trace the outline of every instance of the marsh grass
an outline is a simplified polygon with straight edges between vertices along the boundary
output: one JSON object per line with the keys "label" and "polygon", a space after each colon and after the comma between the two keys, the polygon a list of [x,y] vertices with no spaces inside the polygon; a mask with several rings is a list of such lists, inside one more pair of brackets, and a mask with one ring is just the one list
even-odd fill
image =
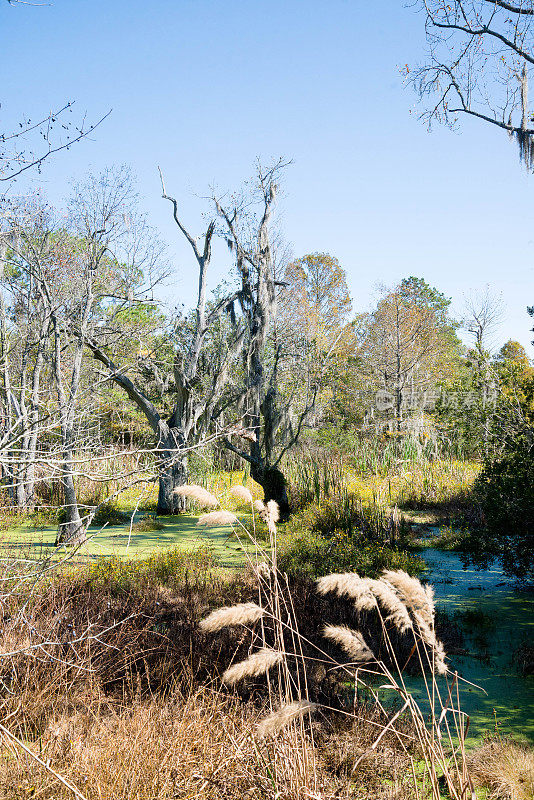
{"label": "marsh grass", "polygon": [[[333,798],[395,798],[399,800],[472,800],[471,765],[465,750],[468,720],[461,710],[459,678],[453,671],[438,679],[439,651],[430,589],[395,569],[377,579],[330,576],[318,585],[305,576],[288,576],[280,567],[276,508],[251,504],[250,515],[255,522],[261,513],[267,542],[253,538],[254,530],[235,522],[235,536],[247,547],[248,571],[223,577],[207,548],[187,553],[177,549],[155,554],[139,563],[103,558],[79,571],[69,567],[37,586],[15,581],[23,566],[14,563],[11,578],[17,591],[9,594],[9,580],[4,581],[0,646],[2,720],[9,733],[3,736],[0,760],[0,798],[84,798],[88,800],[198,798],[202,800],[275,797],[281,800],[329,800]],[[424,676],[428,692],[426,705],[418,704],[407,688],[404,676],[411,668]]]}
{"label": "marsh grass", "polygon": [[[358,716],[357,700],[359,688],[371,694],[378,708],[384,711],[388,721],[379,725],[373,742],[354,764],[353,775],[368,754],[377,749],[387,733],[394,733],[399,747],[408,759],[413,775],[413,790],[417,796],[441,797],[441,781],[445,784],[450,797],[461,800],[474,791],[465,756],[465,741],[470,720],[460,707],[459,676],[447,667],[443,645],[436,637],[433,591],[403,571],[388,570],[378,579],[362,578],[356,573],[330,575],[319,579],[317,589],[320,595],[333,593],[346,600],[348,609],[357,616],[375,614],[380,627],[384,656],[375,654],[360,630],[327,623],[322,633],[350,658],[348,662],[334,658],[319,645],[315,645],[313,657],[308,651],[309,641],[301,632],[287,576],[279,570],[275,514],[268,523],[270,548],[263,550],[257,541],[256,560],[250,564],[258,579],[258,607],[264,611],[252,621],[247,619],[242,627],[250,631],[250,652],[247,658],[228,667],[222,679],[233,686],[259,676],[266,678],[269,701],[269,713],[259,727],[259,737],[272,727],[274,732],[289,731],[296,743],[292,759],[296,779],[300,780],[304,764],[309,792],[317,789],[316,765],[307,759],[301,744],[314,741],[313,717],[320,708],[326,713],[335,711],[334,707],[315,703],[310,693],[308,663],[323,664],[324,669],[344,671],[353,683],[353,711],[338,706],[338,713]],[[425,681],[430,720],[407,688],[404,679],[405,660],[395,646],[399,636],[409,637],[412,644],[408,660],[415,657]],[[397,694],[400,707],[393,715],[388,715],[380,698],[381,688]],[[411,726],[410,745],[406,742],[404,733],[394,725],[401,718],[409,720]],[[416,774],[414,748],[419,752],[424,764],[423,774]],[[437,681],[438,674],[445,676],[445,685]],[[250,532],[243,527],[243,534],[250,537]],[[377,686],[374,678],[386,683]],[[236,607],[236,615],[241,616],[241,608]],[[231,617],[231,609],[225,609],[225,614]]]}
{"label": "marsh grass", "polygon": [[487,789],[490,793],[490,797],[500,800],[531,800],[534,796],[534,750],[507,738],[491,737],[467,759],[474,779],[479,786]]}

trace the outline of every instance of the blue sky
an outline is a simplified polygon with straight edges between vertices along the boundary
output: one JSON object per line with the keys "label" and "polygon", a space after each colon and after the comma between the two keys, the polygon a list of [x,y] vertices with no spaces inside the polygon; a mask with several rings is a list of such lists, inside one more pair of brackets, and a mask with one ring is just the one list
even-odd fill
{"label": "blue sky", "polygon": [[[457,133],[437,127],[430,134],[417,117],[419,108],[412,90],[405,88],[398,68],[423,59],[423,18],[400,0],[373,3],[351,0],[254,0],[53,0],[50,7],[12,6],[0,1],[0,18],[2,130],[23,114],[37,115],[72,99],[80,112],[95,120],[112,108],[113,112],[91,137],[50,161],[38,183],[55,203],[68,193],[71,180],[113,164],[129,164],[137,176],[142,205],[168,245],[175,271],[166,296],[176,303],[192,301],[194,266],[170,219],[170,208],[160,197],[157,164],[163,167],[169,192],[179,198],[185,220],[193,232],[202,232],[203,197],[211,184],[223,190],[234,188],[250,175],[255,158],[291,157],[280,204],[284,232],[296,256],[322,250],[336,256],[346,271],[356,310],[366,310],[372,305],[378,283],[391,285],[409,274],[421,276],[453,298],[455,308],[461,309],[464,294],[490,284],[503,298],[507,313],[498,338],[520,340],[534,357],[526,306],[534,304],[534,247],[533,208],[534,178],[520,167],[515,149],[502,132],[466,119]],[[226,263],[213,266],[213,285],[225,275]]]}

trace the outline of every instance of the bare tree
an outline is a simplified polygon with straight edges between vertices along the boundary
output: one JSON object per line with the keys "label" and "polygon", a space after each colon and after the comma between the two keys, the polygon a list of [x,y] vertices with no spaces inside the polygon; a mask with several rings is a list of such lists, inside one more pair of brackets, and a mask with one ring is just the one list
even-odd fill
{"label": "bare tree", "polygon": [[463,326],[473,337],[476,351],[482,359],[487,357],[494,345],[495,334],[503,320],[504,306],[502,297],[486,286],[482,291],[474,292],[466,297],[463,318]]}
{"label": "bare tree", "polygon": [[425,15],[425,28],[427,47],[427,62],[412,71],[406,67],[407,76],[423,99],[428,100],[428,109],[422,116],[430,123],[434,120],[454,126],[459,116],[468,115],[504,130],[517,141],[521,160],[531,170],[534,166],[534,130],[529,102],[529,74],[534,64],[534,0],[422,0],[421,7]]}
{"label": "bare tree", "polygon": [[277,281],[271,235],[272,217],[279,181],[287,163],[280,159],[273,165],[265,169],[258,164],[254,191],[240,193],[230,199],[230,204],[214,195],[214,201],[230,248],[235,255],[237,272],[241,282],[238,298],[246,330],[246,341],[243,353],[244,371],[244,385],[238,405],[246,435],[241,446],[234,445],[228,436],[225,440],[226,447],[250,464],[252,477],[263,487],[266,500],[275,499],[284,514],[289,510],[286,482],[280,466],[284,455],[297,441],[308,416],[314,408],[318,390],[317,382],[310,386],[304,406],[297,415],[293,415],[291,398],[281,398],[279,372],[285,351],[276,331],[277,291],[287,283]]}
{"label": "bare tree", "polygon": [[170,374],[165,365],[158,361],[156,354],[145,354],[139,361],[139,367],[172,396],[172,409],[168,414],[153,402],[149,394],[139,381],[135,382],[128,377],[124,368],[116,364],[94,336],[86,341],[94,356],[108,369],[109,378],[122,388],[145,416],[156,438],[156,446],[159,462],[158,514],[174,514],[183,509],[183,499],[174,493],[174,489],[188,481],[188,451],[205,437],[218,411],[218,404],[228,384],[231,368],[244,343],[244,328],[238,321],[228,328],[226,340],[221,341],[216,357],[211,359],[209,371],[204,369],[201,362],[206,355],[207,343],[225,313],[237,299],[239,291],[232,291],[210,304],[207,300],[207,285],[208,269],[211,259],[215,220],[209,223],[201,242],[191,235],[182,222],[176,199],[167,195],[162,177],[163,198],[172,204],[176,225],[191,247],[198,269],[198,294],[192,322],[187,335],[179,342],[175,339],[174,357]]}
{"label": "bare tree", "polygon": [[[131,205],[132,183],[126,170],[108,172],[83,184],[75,193],[68,217],[56,216],[44,206],[31,204],[4,216],[4,262],[7,267],[3,285],[11,295],[10,324],[3,297],[1,310],[2,374],[5,428],[3,437],[9,444],[9,457],[4,458],[4,469],[10,472],[12,491],[19,506],[26,507],[33,502],[37,440],[39,435],[57,425],[59,442],[53,468],[62,486],[65,519],[60,526],[57,541],[72,544],[84,538],[85,532],[76,497],[75,456],[81,444],[76,435],[87,412],[87,401],[79,402],[86,344],[96,336],[106,336],[115,316],[143,286],[143,266],[148,272],[148,289],[155,281],[151,268],[160,255],[154,241],[143,242],[143,226],[135,223]],[[46,391],[40,385],[44,365],[48,367]],[[54,388],[55,398],[50,397],[49,386]]]}

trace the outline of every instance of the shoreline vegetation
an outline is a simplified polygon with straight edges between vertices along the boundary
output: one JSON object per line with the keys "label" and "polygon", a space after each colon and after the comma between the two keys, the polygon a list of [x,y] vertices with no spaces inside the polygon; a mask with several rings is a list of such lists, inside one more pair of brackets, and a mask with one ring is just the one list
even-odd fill
{"label": "shoreline vegetation", "polygon": [[[131,494],[103,505],[94,540],[108,535],[109,552],[78,559],[38,578],[30,561],[44,541],[31,548],[32,537],[50,521],[42,514],[27,521],[27,540],[19,543],[19,556],[3,557],[3,627],[0,636],[4,711],[10,725],[0,769],[0,798],[73,797],[74,788],[80,798],[185,797],[193,790],[199,798],[280,796],[286,798],[319,797],[462,797],[466,786],[479,797],[529,798],[534,786],[534,750],[502,731],[496,719],[482,740],[470,741],[468,719],[460,700],[472,688],[452,666],[466,648],[465,622],[471,631],[484,630],[485,617],[435,613],[432,587],[425,582],[424,548],[458,549],[453,523],[463,511],[479,468],[474,463],[434,462],[418,474],[414,465],[399,472],[359,477],[334,465],[300,462],[295,468],[289,496],[297,508],[287,522],[279,522],[275,506],[261,503],[259,488],[242,472],[210,474],[201,489],[189,492],[190,510],[178,522],[156,516],[150,502],[131,516]],[[19,535],[4,524],[2,543],[6,555]],[[229,545],[236,556],[229,569],[219,566]],[[137,554],[131,559],[123,539],[134,536]],[[169,547],[181,524],[186,535]],[[210,510],[210,495],[224,511]]]}

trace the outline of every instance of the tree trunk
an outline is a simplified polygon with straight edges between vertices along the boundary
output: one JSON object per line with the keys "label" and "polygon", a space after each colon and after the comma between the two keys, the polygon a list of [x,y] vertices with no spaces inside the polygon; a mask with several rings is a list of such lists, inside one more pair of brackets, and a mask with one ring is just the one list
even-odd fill
{"label": "tree trunk", "polygon": [[290,511],[289,502],[287,492],[287,485],[285,477],[281,471],[276,467],[259,467],[257,464],[251,463],[251,475],[254,480],[261,485],[264,491],[264,501],[274,500],[278,504],[282,518],[288,518]]}
{"label": "tree trunk", "polygon": [[160,429],[158,441],[158,458],[159,484],[157,510],[157,515],[172,515],[182,513],[185,509],[185,499],[175,494],[175,489],[186,484],[188,480],[188,465],[183,434],[178,428],[170,428],[164,423],[160,423]]}
{"label": "tree trunk", "polygon": [[65,517],[64,521],[60,523],[56,539],[56,546],[60,544],[75,545],[83,543],[86,539],[86,534],[85,527],[81,518],[79,512],[72,470],[72,465],[69,455],[64,459],[63,470],[63,476],[61,480],[63,491]]}

